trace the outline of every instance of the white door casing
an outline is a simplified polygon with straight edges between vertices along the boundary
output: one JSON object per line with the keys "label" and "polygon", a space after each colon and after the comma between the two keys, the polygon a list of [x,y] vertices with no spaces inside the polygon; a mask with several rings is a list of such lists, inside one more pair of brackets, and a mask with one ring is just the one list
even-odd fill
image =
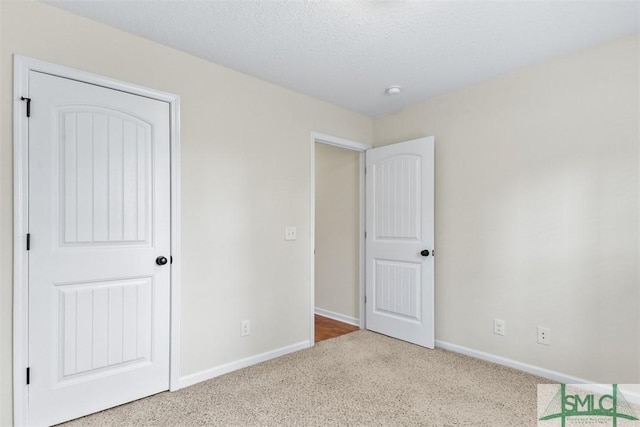
{"label": "white door casing", "polygon": [[31,237],[29,255],[29,353],[30,379],[28,403],[29,424],[37,425],[57,423],[169,389],[170,288],[170,266],[155,264],[157,256],[171,256],[170,155],[169,103],[89,84],[32,71],[29,75],[30,97],[35,100],[29,121],[29,232]]}
{"label": "white door casing", "polygon": [[[434,347],[434,137],[428,137],[371,149],[366,152],[367,173],[366,178],[366,224],[367,229],[366,250],[366,325],[367,329],[430,348]],[[425,250],[430,253],[427,257],[420,253]]]}
{"label": "white door casing", "polygon": [[359,221],[360,225],[359,234],[359,294],[359,324],[361,329],[365,329],[365,304],[364,297],[365,291],[364,278],[365,244],[364,240],[365,224],[365,179],[364,175],[365,161],[365,151],[371,149],[371,145],[317,132],[312,132],[310,140],[310,210],[310,216],[309,220],[310,226],[309,252],[310,256],[309,262],[310,268],[310,306],[309,339],[311,343],[315,343],[315,239],[315,220],[316,176],[315,151],[316,144],[320,143],[355,151],[360,152],[360,169],[359,174],[360,178],[359,201]]}

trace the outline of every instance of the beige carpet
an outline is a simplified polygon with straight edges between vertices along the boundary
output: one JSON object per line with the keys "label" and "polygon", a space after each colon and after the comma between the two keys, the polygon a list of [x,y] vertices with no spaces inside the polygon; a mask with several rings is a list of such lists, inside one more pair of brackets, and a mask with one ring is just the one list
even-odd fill
{"label": "beige carpet", "polygon": [[494,427],[535,426],[537,410],[536,385],[550,381],[514,370],[443,350],[430,350],[367,331],[358,331],[338,338],[321,342],[314,347],[219,377],[173,393],[163,393],[71,422],[68,426],[341,426],[487,426]]}

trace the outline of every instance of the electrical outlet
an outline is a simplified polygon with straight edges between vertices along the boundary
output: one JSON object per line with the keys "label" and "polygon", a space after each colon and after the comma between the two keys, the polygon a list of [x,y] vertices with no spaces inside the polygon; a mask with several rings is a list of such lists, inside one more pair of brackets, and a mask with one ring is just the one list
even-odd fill
{"label": "electrical outlet", "polygon": [[285,229],[285,240],[296,240],[297,238],[297,231],[295,226],[286,226]]}
{"label": "electrical outlet", "polygon": [[506,323],[504,320],[500,319],[494,318],[494,334],[501,335],[505,336],[506,332]]}
{"label": "electrical outlet", "polygon": [[241,323],[241,336],[248,336],[250,333],[250,321],[248,320],[243,320]]}
{"label": "electrical outlet", "polygon": [[538,326],[537,331],[537,342],[540,344],[547,345],[551,345],[551,336],[550,329],[548,328]]}

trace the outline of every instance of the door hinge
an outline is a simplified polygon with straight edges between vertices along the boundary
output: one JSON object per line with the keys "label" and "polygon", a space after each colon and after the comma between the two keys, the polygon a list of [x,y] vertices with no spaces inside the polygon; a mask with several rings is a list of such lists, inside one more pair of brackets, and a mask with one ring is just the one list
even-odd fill
{"label": "door hinge", "polygon": [[27,251],[30,250],[30,233],[27,233],[26,238],[26,249]]}
{"label": "door hinge", "polygon": [[30,367],[27,367],[26,370],[26,384],[29,385],[30,383]]}
{"label": "door hinge", "polygon": [[170,264],[173,264],[173,258],[174,257],[170,256]]}
{"label": "door hinge", "polygon": [[26,117],[30,117],[31,111],[31,98],[24,97],[20,97],[21,101],[26,101]]}
{"label": "door hinge", "polygon": [[367,233],[365,230],[364,235],[365,240],[367,237]]}
{"label": "door hinge", "polygon": [[366,305],[367,301],[367,298],[365,294],[364,298],[364,302]]}

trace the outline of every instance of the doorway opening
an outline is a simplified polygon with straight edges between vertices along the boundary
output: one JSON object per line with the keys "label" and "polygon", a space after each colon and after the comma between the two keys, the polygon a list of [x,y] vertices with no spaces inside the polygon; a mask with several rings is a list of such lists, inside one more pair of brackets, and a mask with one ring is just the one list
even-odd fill
{"label": "doorway opening", "polygon": [[317,342],[342,335],[365,327],[364,312],[364,172],[365,162],[364,153],[371,146],[335,137],[314,133],[311,142],[311,289],[311,342]]}

